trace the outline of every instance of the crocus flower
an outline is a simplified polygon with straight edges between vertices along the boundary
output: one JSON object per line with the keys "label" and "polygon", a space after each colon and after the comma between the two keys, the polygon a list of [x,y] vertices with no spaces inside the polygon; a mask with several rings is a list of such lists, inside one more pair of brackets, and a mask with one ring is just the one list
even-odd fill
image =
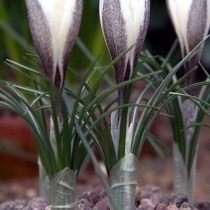
{"label": "crocus flower", "polygon": [[82,10],[82,0],[25,0],[27,8],[30,28],[34,44],[37,50],[43,65],[43,68],[45,72],[50,78],[55,86],[60,89],[63,87],[64,80],[68,62],[68,57],[72,49],[76,39],[79,30],[81,18]]}
{"label": "crocus flower", "polygon": [[[176,33],[178,37],[181,48],[182,54],[184,56],[187,54],[198,44],[207,36],[209,28],[210,20],[210,0],[166,0],[170,14]],[[197,55],[190,60],[186,66],[188,70],[196,66],[199,62],[202,50],[202,46]]]}
{"label": "crocus flower", "polygon": [[107,46],[113,59],[114,59],[126,50],[130,48],[130,50],[115,64],[116,74],[116,78],[117,82],[121,82],[129,79],[133,71],[133,67],[135,64],[139,55],[141,49],[143,45],[147,30],[149,21],[150,9],[150,0],[100,0],[100,19],[104,36],[106,41]]}

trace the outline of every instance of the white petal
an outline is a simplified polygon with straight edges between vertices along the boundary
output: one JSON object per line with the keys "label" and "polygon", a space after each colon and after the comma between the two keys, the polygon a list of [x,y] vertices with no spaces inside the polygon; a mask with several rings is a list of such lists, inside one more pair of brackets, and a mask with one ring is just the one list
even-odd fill
{"label": "white petal", "polygon": [[[63,56],[65,48],[65,44],[68,37],[69,29],[72,26],[73,22],[74,9],[75,9],[77,0],[62,0],[62,4],[60,0],[38,0],[45,15],[48,21],[51,34],[51,36],[53,52],[54,68],[58,66],[60,71],[62,71],[63,67]],[[55,76],[56,71],[54,71],[53,79]],[[60,72],[61,77],[63,74],[63,72]],[[63,78],[60,79],[63,80]]]}
{"label": "white petal", "polygon": [[210,0],[207,0],[207,16],[208,20],[207,21],[206,34],[208,34],[210,27]]}
{"label": "white petal", "polygon": [[170,13],[175,29],[177,35],[182,49],[182,53],[183,55],[185,50],[189,51],[189,48],[187,38],[187,28],[188,18],[190,10],[193,0],[167,0],[168,6]]}
{"label": "white petal", "polygon": [[[125,20],[125,24],[127,39],[127,48],[129,48],[136,44],[140,31],[140,29],[144,27],[145,19],[145,15],[146,9],[145,5],[147,0],[130,0],[124,1],[126,0],[120,0],[121,8],[124,20]],[[126,58],[127,56],[127,63],[129,58],[130,61],[131,67],[132,70],[135,56],[135,47],[134,47],[127,53]]]}
{"label": "white petal", "polygon": [[103,11],[104,0],[100,0],[99,3],[99,14],[101,25],[101,27],[104,34],[103,23],[102,25],[103,22],[102,17],[103,13],[102,15]]}

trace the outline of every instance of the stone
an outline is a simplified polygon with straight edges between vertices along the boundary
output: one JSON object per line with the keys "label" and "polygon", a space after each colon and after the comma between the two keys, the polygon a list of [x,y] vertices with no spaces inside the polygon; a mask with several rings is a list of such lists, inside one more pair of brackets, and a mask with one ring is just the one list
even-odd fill
{"label": "stone", "polygon": [[93,209],[94,210],[110,210],[110,206],[109,208],[110,204],[109,201],[107,197],[104,198],[97,203],[96,204]]}
{"label": "stone", "polygon": [[170,194],[169,200],[169,204],[176,204],[176,205],[179,209],[184,202],[188,202],[188,200],[186,196],[187,195],[181,194],[172,194],[171,196]]}
{"label": "stone", "polygon": [[189,204],[190,203],[185,202],[181,204],[180,210],[192,210],[192,209]]}
{"label": "stone", "polygon": [[196,203],[195,206],[197,209],[202,210],[210,210],[210,202],[201,202],[203,203],[199,202],[201,203]]}
{"label": "stone", "polygon": [[175,205],[177,204],[172,204],[168,206],[167,205],[166,210],[178,210],[177,206]]}
{"label": "stone", "polygon": [[155,209],[156,210],[166,210],[167,204],[163,203],[159,203],[159,205],[158,203]]}
{"label": "stone", "polygon": [[[49,205],[47,201],[43,198],[36,197],[38,198],[33,198],[32,200],[28,202],[28,207],[32,209],[33,210],[45,210],[48,205]],[[23,210],[25,210],[24,208]]]}
{"label": "stone", "polygon": [[76,209],[79,210],[88,210],[92,209],[92,206],[87,199],[83,198],[79,200],[76,205]]}
{"label": "stone", "polygon": [[147,186],[140,188],[138,193],[137,194],[137,195],[140,199],[147,198],[151,200],[154,206],[155,206],[163,200],[164,196],[161,190],[160,189],[160,188],[153,186]]}
{"label": "stone", "polygon": [[143,199],[142,199],[140,204],[138,208],[136,209],[139,210],[154,210],[155,208],[155,206],[150,199],[145,198]]}
{"label": "stone", "polygon": [[88,200],[91,205],[92,203],[92,208],[98,201],[99,203],[100,198],[100,194],[94,191],[92,192],[88,192],[87,195],[87,200]]}
{"label": "stone", "polygon": [[25,206],[26,208],[27,203],[26,201],[20,200],[17,200],[13,201],[9,201],[2,204],[0,204],[0,210],[19,210],[24,208]]}

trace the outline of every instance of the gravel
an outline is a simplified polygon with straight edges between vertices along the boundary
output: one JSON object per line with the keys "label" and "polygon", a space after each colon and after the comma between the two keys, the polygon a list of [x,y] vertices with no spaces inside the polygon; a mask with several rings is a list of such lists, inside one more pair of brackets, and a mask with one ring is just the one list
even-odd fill
{"label": "gravel", "polygon": [[[136,203],[135,201],[136,206],[136,210],[210,210],[210,202],[197,203],[192,206],[188,203],[186,196],[179,194],[172,194],[166,197],[159,188],[154,186],[146,186],[138,189],[137,190]],[[110,210],[109,206],[109,202],[105,192],[102,187],[98,187],[90,191],[83,193],[77,197],[76,210]],[[0,204],[0,210],[46,210],[49,205],[45,199],[36,197],[29,201],[23,200],[18,200],[10,201]]]}

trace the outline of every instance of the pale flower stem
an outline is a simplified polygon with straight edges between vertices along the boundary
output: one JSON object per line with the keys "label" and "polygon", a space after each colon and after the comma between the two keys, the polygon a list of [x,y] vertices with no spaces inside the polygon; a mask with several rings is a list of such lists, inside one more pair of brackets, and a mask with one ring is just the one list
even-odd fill
{"label": "pale flower stem", "polygon": [[175,169],[175,175],[174,186],[176,193],[181,193],[186,195],[191,202],[193,201],[193,197],[195,184],[196,168],[196,161],[197,151],[194,157],[194,159],[191,170],[189,171],[188,172],[189,157],[190,149],[192,142],[192,140],[194,129],[195,128],[191,127],[195,120],[197,113],[197,108],[195,104],[191,101],[187,99],[183,101],[182,105],[182,109],[183,117],[185,128],[185,137],[186,153],[184,158],[182,154],[181,154],[177,144],[174,143],[173,148],[174,155]]}
{"label": "pale flower stem", "polygon": [[186,195],[189,201],[189,202],[193,202],[193,198],[195,186],[196,172],[196,156],[194,157],[194,161],[190,172],[188,173],[186,164],[183,159],[182,155],[179,150],[177,145],[174,142],[173,148],[174,158],[175,168],[174,187],[176,193]]}
{"label": "pale flower stem", "polygon": [[50,207],[50,209],[57,210],[61,209],[64,210],[74,210],[76,197],[75,194],[76,175],[75,172],[74,172],[68,168],[66,168],[61,171],[57,173],[54,177],[50,179],[48,188]]}
{"label": "pale flower stem", "polygon": [[47,193],[48,189],[47,190],[48,186],[47,188],[49,181],[49,180],[45,172],[44,168],[40,159],[39,157],[38,159],[39,175],[39,195],[44,198],[48,200],[48,191]]}
{"label": "pale flower stem", "polygon": [[111,118],[111,133],[112,137],[115,150],[116,158],[117,158],[119,143],[119,133],[118,118],[118,111],[114,111],[113,113],[112,111]]}
{"label": "pale flower stem", "polygon": [[125,156],[121,161],[114,166],[111,172],[110,178],[111,180],[111,191],[113,196],[113,200],[117,209],[111,209],[114,210],[133,210],[137,208],[135,206],[136,188],[138,184],[138,162],[136,158],[133,154],[130,153]]}
{"label": "pale flower stem", "polygon": [[76,198],[75,194],[75,189],[76,177],[75,173],[68,168],[66,168],[56,174],[51,178],[50,178],[44,174],[44,171],[42,166],[40,164],[40,168],[42,173],[40,177],[40,196],[46,199],[50,204],[50,206],[46,209],[55,210],[60,210],[58,209],[67,210],[74,210],[75,204],[75,198]]}
{"label": "pale flower stem", "polygon": [[68,168],[66,168],[54,175],[53,178],[49,178],[46,174],[42,165],[40,161],[39,162],[39,186],[40,186],[39,190],[40,196],[44,198],[48,201],[50,205],[47,209],[52,210],[61,210],[59,209],[66,210],[74,210],[75,206],[76,196],[75,188],[76,180],[76,174]]}
{"label": "pale flower stem", "polygon": [[[56,139],[55,133],[54,124],[52,117],[50,117],[50,142],[54,152],[54,154],[57,154],[57,150]],[[59,118],[58,119],[59,121]]]}
{"label": "pale flower stem", "polygon": [[[39,178],[40,192],[40,196],[46,199],[50,204],[50,206],[46,209],[55,210],[73,210],[75,206],[75,190],[76,176],[75,172],[74,172],[68,168],[66,168],[62,170],[57,173],[52,177],[49,177],[46,173],[40,160],[40,158],[38,162],[39,164]],[[56,140],[55,135],[54,126],[52,118],[50,120],[50,141],[53,149],[56,155],[57,150],[56,145]]]}
{"label": "pale flower stem", "polygon": [[[49,185],[49,178],[45,171],[45,170],[41,161],[39,157],[38,159],[38,163],[39,177],[39,192],[40,196],[44,198],[48,201],[49,201],[49,191],[48,193]],[[50,118],[50,142],[55,153],[56,147],[55,140],[54,135],[55,137],[54,132],[54,127],[52,118]],[[54,139],[53,141],[51,140]],[[53,135],[53,139],[52,137]]]}
{"label": "pale flower stem", "polygon": [[[47,199],[48,199],[48,191],[47,186],[49,181],[49,177],[46,174],[42,163],[40,159],[41,158],[38,158],[38,162],[39,176],[39,189],[41,197],[43,197]],[[56,144],[56,140],[54,128],[54,125],[52,117],[50,117],[50,141],[52,148],[54,152],[54,154],[57,154]]]}

